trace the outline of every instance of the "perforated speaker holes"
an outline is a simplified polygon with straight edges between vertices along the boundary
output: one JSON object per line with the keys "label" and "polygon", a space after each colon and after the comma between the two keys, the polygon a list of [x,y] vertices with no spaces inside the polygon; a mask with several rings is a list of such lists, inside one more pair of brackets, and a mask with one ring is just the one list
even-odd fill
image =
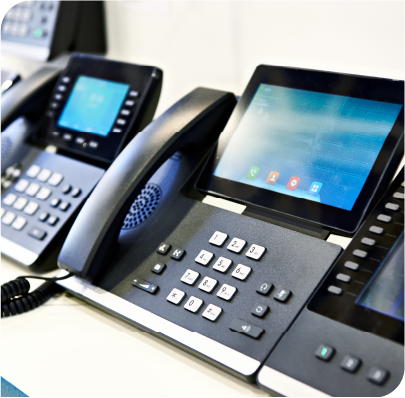
{"label": "perforated speaker holes", "polygon": [[151,216],[157,207],[162,197],[162,192],[160,188],[157,184],[148,183],[135,200],[132,205],[124,221],[122,229],[129,229],[134,228],[138,226]]}

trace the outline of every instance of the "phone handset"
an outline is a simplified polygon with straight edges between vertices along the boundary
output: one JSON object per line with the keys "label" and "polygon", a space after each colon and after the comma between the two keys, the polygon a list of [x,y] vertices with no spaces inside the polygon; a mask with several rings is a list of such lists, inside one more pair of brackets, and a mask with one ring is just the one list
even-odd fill
{"label": "phone handset", "polygon": [[147,182],[161,165],[178,150],[192,146],[200,148],[215,140],[224,127],[236,103],[236,97],[231,93],[203,88],[197,88],[175,104],[133,139],[116,159],[104,175],[84,205],[70,231],[58,257],[58,266],[84,279],[94,281],[104,270],[114,255],[119,233],[128,210]]}

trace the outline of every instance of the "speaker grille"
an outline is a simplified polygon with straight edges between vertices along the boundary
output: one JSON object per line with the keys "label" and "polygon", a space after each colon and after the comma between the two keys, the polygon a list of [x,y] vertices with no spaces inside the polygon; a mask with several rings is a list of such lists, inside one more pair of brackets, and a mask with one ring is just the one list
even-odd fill
{"label": "speaker grille", "polygon": [[148,183],[135,200],[132,205],[124,221],[122,229],[129,229],[134,228],[138,226],[151,216],[158,206],[160,201],[162,197],[162,192],[160,187],[156,184]]}

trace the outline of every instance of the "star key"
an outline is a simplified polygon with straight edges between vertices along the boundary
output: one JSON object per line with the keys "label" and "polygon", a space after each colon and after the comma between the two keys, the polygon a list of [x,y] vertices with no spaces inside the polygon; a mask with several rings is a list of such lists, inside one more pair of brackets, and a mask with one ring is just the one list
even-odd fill
{"label": "star key", "polygon": [[178,289],[174,288],[167,297],[167,301],[176,305],[177,305],[182,301],[185,296],[185,293],[182,291]]}

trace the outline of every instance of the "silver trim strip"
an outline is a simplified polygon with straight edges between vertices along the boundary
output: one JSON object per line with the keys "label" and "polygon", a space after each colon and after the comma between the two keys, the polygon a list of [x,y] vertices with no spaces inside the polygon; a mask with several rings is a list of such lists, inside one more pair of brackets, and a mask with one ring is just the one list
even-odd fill
{"label": "silver trim strip", "polygon": [[1,252],[11,258],[26,266],[30,266],[38,259],[39,255],[8,239],[4,237],[1,237]]}
{"label": "silver trim strip", "polygon": [[[150,312],[117,296],[76,277],[73,277],[62,281],[58,281],[59,285],[104,307],[154,332],[160,333],[177,342],[247,377],[253,375],[260,366],[260,362],[256,360],[198,333],[190,331]],[[64,276],[68,273],[64,270],[58,273],[58,277]]]}
{"label": "silver trim strip", "polygon": [[6,53],[15,55],[37,61],[47,61],[49,57],[50,53],[50,49],[47,47],[43,47],[39,46],[29,45],[17,42],[2,40],[1,45],[1,51]]}
{"label": "silver trim strip", "polygon": [[314,397],[331,397],[327,394],[293,378],[265,365],[263,366],[258,375],[258,382],[263,386],[273,391],[278,394],[285,396]]}

